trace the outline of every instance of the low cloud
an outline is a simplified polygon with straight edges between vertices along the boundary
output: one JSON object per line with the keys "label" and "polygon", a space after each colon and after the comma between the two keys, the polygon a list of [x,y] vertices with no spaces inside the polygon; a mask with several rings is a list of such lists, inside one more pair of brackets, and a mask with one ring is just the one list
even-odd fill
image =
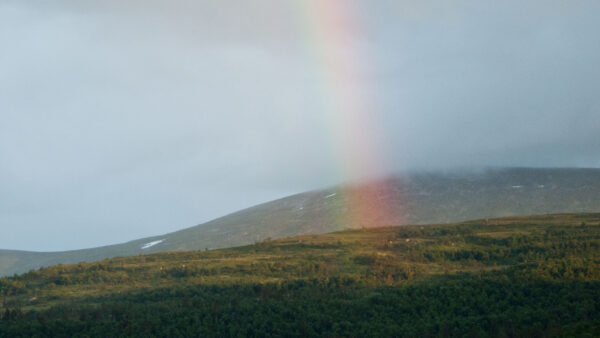
{"label": "low cloud", "polygon": [[[0,248],[39,250],[73,249],[112,243],[176,230],[270,199],[351,179],[339,156],[340,146],[336,126],[344,117],[329,114],[327,100],[345,100],[328,94],[332,86],[355,86],[341,93],[362,92],[370,105],[361,118],[371,121],[378,131],[371,143],[383,148],[381,171],[477,166],[600,166],[600,100],[595,92],[600,84],[600,41],[597,2],[570,3],[546,1],[496,3],[369,1],[354,2],[354,19],[361,25],[342,33],[347,42],[320,47],[313,40],[326,33],[311,20],[320,3],[265,1],[157,1],[37,2],[7,1],[0,4],[0,217]],[[320,56],[343,62],[359,53],[363,57],[352,83],[324,82]]]}

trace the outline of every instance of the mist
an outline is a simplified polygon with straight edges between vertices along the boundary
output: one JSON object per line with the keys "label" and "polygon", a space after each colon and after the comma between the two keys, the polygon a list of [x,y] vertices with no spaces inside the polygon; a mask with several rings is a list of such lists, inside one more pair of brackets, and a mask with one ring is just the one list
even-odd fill
{"label": "mist", "polygon": [[84,2],[3,1],[0,5],[0,218],[0,248],[43,251],[75,249],[110,244],[185,228],[255,204],[311,189],[321,188],[356,178],[339,159],[340,145],[335,126],[343,122],[343,114],[332,119],[326,102],[329,98],[317,55],[342,63],[360,51],[364,63],[351,83],[340,83],[368,97],[369,107],[361,118],[378,127],[373,141],[383,160],[361,175],[374,176],[397,172],[495,166],[544,167],[600,167],[600,99],[596,92],[600,85],[600,24],[597,19],[600,2],[543,1],[487,3],[472,1],[430,2],[350,1],[357,29],[339,32],[345,43],[327,45],[325,50],[315,45],[313,39],[324,33],[311,23],[311,13],[299,1],[223,1],[104,1]]}

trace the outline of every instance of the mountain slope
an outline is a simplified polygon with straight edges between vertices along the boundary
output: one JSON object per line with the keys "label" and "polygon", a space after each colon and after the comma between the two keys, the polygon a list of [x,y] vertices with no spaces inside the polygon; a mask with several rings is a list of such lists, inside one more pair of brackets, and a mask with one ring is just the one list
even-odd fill
{"label": "mountain slope", "polygon": [[[106,258],[178,250],[197,250],[230,247],[249,244],[261,241],[268,237],[279,238],[303,234],[324,233],[343,229],[404,224],[426,224],[455,222],[473,219],[536,214],[600,211],[600,169],[537,169],[516,168],[512,169],[492,169],[478,172],[460,173],[423,173],[391,178],[367,184],[338,186],[330,189],[303,193],[263,204],[234,213],[197,226],[172,233],[99,248],[63,252],[39,253],[12,251],[0,251],[0,276],[13,274],[60,263],[76,263],[82,261],[94,261]],[[352,207],[357,204],[362,206],[358,216]],[[375,209],[385,209],[385,213],[371,212]]]}
{"label": "mountain slope", "polygon": [[0,294],[3,298],[0,314],[0,336],[99,336],[205,336],[209,337],[246,336],[276,336],[297,337],[320,336],[448,337],[527,336],[599,336],[600,326],[600,213],[592,214],[560,214],[472,221],[443,225],[386,227],[349,230],[326,234],[306,235],[267,241],[248,246],[208,251],[173,252],[111,259],[97,262],[49,267],[18,276],[0,279]]}

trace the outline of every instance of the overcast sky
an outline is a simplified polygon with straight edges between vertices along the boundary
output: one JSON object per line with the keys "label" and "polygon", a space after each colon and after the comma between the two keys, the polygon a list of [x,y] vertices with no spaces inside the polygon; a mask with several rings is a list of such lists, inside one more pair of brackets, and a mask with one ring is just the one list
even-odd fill
{"label": "overcast sky", "polygon": [[[600,166],[600,2],[594,1],[332,1],[327,9],[301,1],[20,1],[0,0],[0,249],[63,250],[110,244],[185,228],[258,203],[310,189],[326,187],[354,177],[339,156],[349,135],[339,136],[342,113],[332,114],[327,100],[354,103],[351,93],[360,93],[369,104],[359,111],[358,122],[367,121],[378,132],[351,136],[379,148],[376,168],[386,173],[406,169],[484,166]],[[331,65],[352,65],[352,79],[340,84],[341,75],[327,76]]]}

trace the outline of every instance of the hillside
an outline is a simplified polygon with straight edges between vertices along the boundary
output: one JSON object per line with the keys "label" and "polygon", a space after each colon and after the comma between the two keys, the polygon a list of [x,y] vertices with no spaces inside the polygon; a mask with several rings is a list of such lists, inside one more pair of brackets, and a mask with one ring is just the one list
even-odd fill
{"label": "hillside", "polygon": [[[600,211],[600,169],[492,169],[478,172],[454,173],[421,173],[392,178],[368,184],[339,186],[328,189],[303,193],[263,204],[228,215],[200,225],[169,234],[141,239],[122,244],[90,249],[65,252],[39,253],[12,251],[0,251],[0,277],[60,263],[89,262],[111,257],[136,255],[167,251],[223,248],[250,244],[262,241],[266,238],[280,238],[302,234],[324,233],[343,229],[390,225],[448,223],[472,219],[537,214]],[[360,210],[353,210],[359,204]]]}
{"label": "hillside", "polygon": [[4,296],[0,336],[27,335],[40,336],[181,336],[486,336],[597,336],[600,332],[600,214],[558,214],[530,217],[517,217],[474,221],[445,225],[386,227],[349,230],[328,234],[299,236],[235,248],[206,251],[172,252],[50,267],[16,277],[0,279],[0,294]]}

